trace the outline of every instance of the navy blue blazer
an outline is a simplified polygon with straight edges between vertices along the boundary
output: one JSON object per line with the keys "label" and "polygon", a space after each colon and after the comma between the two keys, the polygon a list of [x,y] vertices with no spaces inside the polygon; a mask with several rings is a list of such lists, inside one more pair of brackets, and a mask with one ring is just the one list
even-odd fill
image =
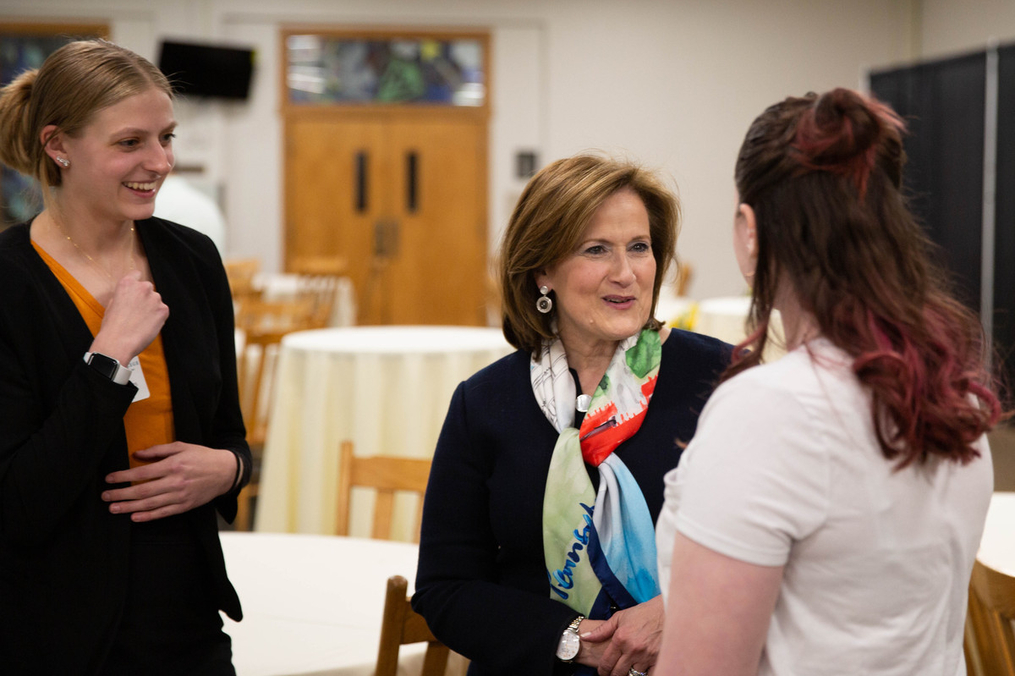
{"label": "navy blue blazer", "polygon": [[[413,608],[425,617],[436,637],[471,660],[469,675],[524,674],[535,676],[569,672],[573,669],[554,658],[559,636],[578,613],[551,597],[544,559],[542,537],[542,507],[549,462],[558,434],[540,410],[532,392],[528,353],[518,351],[482,370],[457,387],[436,449],[424,504],[419,560]],[[653,521],[657,518],[663,503],[663,475],[678,464],[683,443],[692,438],[700,411],[729,361],[731,346],[709,337],[673,329],[663,346],[659,379],[641,429],[616,450],[643,490]],[[598,470],[588,467],[594,484],[598,484]]]}

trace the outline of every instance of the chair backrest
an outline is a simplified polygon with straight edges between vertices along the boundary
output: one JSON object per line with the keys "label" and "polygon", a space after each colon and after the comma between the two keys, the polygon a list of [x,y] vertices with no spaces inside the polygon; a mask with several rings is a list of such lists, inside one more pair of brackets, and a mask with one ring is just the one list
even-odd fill
{"label": "chair backrest", "polygon": [[690,263],[684,262],[680,262],[678,268],[677,277],[675,287],[676,295],[682,297],[687,295],[688,290],[693,274],[693,267]]}
{"label": "chair backrest", "polygon": [[236,317],[236,327],[247,332],[269,332],[284,333],[315,328],[313,321],[315,303],[313,298],[297,297],[290,299],[273,301],[263,300],[259,298],[249,298],[239,302]]}
{"label": "chair backrest", "polygon": [[245,258],[241,259],[227,259],[223,263],[230,286],[231,292],[234,298],[246,297],[254,292],[253,278],[259,272],[261,263],[258,258]]}
{"label": "chair backrest", "polygon": [[346,274],[348,266],[345,256],[295,256],[290,262],[288,268],[289,272],[301,275],[320,276],[341,276]]}
{"label": "chair backrest", "polygon": [[340,458],[336,534],[348,536],[352,487],[356,486],[376,488],[376,493],[372,537],[378,539],[390,539],[395,494],[398,490],[418,493],[414,537],[414,541],[418,543],[423,500],[430,468],[430,460],[387,456],[358,457],[354,455],[352,442],[343,441],[340,448]]}
{"label": "chair backrest", "polygon": [[1015,631],[1012,626],[1015,619],[1015,577],[991,568],[976,560],[974,564],[970,587],[966,642],[967,669],[972,676],[1015,676]]}
{"label": "chair backrest", "polygon": [[300,275],[297,284],[297,293],[298,297],[309,301],[311,306],[309,320],[310,328],[324,328],[330,325],[331,319],[339,289],[340,278],[336,276],[316,276]]}
{"label": "chair backrest", "polygon": [[434,637],[423,617],[412,610],[407,593],[408,583],[404,577],[397,575],[388,578],[375,676],[396,676],[399,650],[401,645],[424,642],[428,644],[425,655],[421,676],[443,676],[446,669],[450,651]]}
{"label": "chair backrest", "polygon": [[238,355],[237,362],[237,376],[241,410],[246,428],[248,444],[254,449],[263,446],[265,439],[272,391],[274,383],[273,366],[277,357],[278,347],[286,331],[270,331],[250,330],[245,333],[243,346]]}

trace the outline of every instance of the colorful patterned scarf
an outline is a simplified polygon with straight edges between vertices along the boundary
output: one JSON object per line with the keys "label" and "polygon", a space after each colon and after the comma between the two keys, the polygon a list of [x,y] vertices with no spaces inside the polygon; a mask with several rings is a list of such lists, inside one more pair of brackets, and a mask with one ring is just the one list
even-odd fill
{"label": "colorful patterned scarf", "polygon": [[[657,331],[646,330],[621,342],[595,391],[580,429],[573,428],[576,392],[561,340],[545,342],[538,360],[532,360],[530,373],[535,397],[545,415],[560,433],[552,454],[544,496],[543,517],[544,553],[552,597],[590,618],[605,619],[611,614],[611,606],[626,608],[659,595],[654,527],[643,493],[625,464],[612,452],[640,428],[656,384],[661,358],[661,340]],[[599,468],[599,487],[597,495],[585,467],[586,462]]]}

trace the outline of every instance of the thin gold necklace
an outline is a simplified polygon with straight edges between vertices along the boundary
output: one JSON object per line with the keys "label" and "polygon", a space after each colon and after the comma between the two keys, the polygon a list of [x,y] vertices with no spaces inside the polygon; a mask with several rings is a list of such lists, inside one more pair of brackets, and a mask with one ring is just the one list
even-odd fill
{"label": "thin gold necklace", "polygon": [[[72,238],[57,218],[51,218],[67,241],[71,243],[77,251],[102,272],[108,278],[115,283],[117,281],[110,272],[79,246]],[[130,233],[127,237],[127,255],[130,267],[130,272],[136,270],[136,267],[133,254],[134,226],[130,225]]]}

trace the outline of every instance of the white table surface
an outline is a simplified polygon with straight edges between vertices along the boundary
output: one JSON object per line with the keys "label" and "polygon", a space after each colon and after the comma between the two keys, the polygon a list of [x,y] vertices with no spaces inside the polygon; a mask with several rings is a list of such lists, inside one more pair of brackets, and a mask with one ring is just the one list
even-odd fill
{"label": "white table surface", "polygon": [[992,497],[977,558],[989,567],[1015,577],[1015,492],[995,492]]}
{"label": "white table surface", "polygon": [[[471,327],[389,326],[327,329],[293,333],[283,338],[277,370],[275,395],[270,414],[254,528],[260,532],[295,532],[329,534],[334,532],[337,494],[338,453],[341,440],[352,440],[356,455],[381,454],[422,458],[431,458],[455,387],[474,373],[512,350],[499,329]],[[371,496],[354,491],[350,534],[368,536]],[[393,539],[410,539],[415,521],[406,498],[396,501]]]}
{"label": "white table surface", "polygon": [[[747,295],[709,298],[698,301],[688,298],[661,295],[657,303],[656,317],[671,326],[679,319],[693,318],[693,331],[717,338],[731,344],[738,344],[746,338],[746,322],[750,309],[751,298]],[[781,318],[778,311],[773,311],[769,331],[769,339],[765,354],[766,361],[773,361],[785,354]]]}
{"label": "white table surface", "polygon": [[[409,580],[411,593],[419,548],[408,543],[327,536],[222,532],[221,537],[228,573],[241,599],[245,619],[238,623],[225,618],[225,630],[233,639],[233,662],[238,676],[371,676],[376,661],[387,578],[398,573]],[[403,646],[400,652],[400,672],[417,673],[422,664],[423,644]]]}
{"label": "white table surface", "polygon": [[359,326],[354,327],[296,332],[283,337],[283,346],[293,351],[339,354],[382,354],[386,355],[431,354],[438,355],[505,350],[509,348],[500,329],[479,327],[435,326]]}

